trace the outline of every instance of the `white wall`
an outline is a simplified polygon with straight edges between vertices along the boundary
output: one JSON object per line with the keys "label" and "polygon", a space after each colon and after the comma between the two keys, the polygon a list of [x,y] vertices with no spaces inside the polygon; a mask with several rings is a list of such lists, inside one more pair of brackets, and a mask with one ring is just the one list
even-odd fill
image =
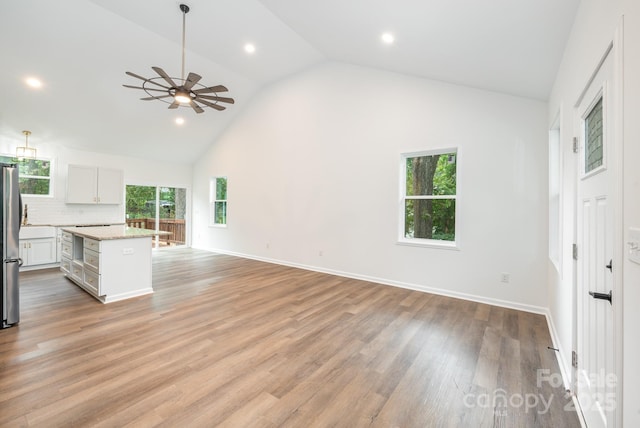
{"label": "white wall", "polygon": [[616,250],[624,254],[622,270],[622,295],[618,297],[623,313],[624,324],[623,339],[623,397],[618,397],[617,405],[622,407],[623,426],[640,426],[640,369],[637,362],[640,358],[640,341],[635,326],[640,325],[640,312],[637,308],[640,297],[640,266],[629,262],[626,257],[627,231],[629,227],[640,227],[640,170],[634,162],[640,159],[640,149],[637,143],[640,139],[636,118],[640,112],[640,3],[636,0],[582,0],[551,96],[549,106],[549,125],[561,111],[561,136],[564,151],[563,222],[563,272],[558,272],[552,263],[548,263],[549,290],[549,304],[552,321],[556,328],[560,347],[563,352],[565,370],[570,371],[571,350],[575,349],[576,337],[572,327],[574,320],[574,286],[575,266],[571,258],[571,245],[575,238],[575,188],[576,166],[575,156],[571,152],[571,140],[574,135],[573,107],[589,78],[621,24],[624,16],[623,47],[624,64],[623,69],[624,81],[623,146],[624,153],[623,218],[624,238]]}
{"label": "white wall", "polygon": [[[624,59],[625,63],[624,72],[624,170],[625,174],[624,187],[624,242],[628,241],[628,229],[631,227],[640,228],[640,169],[637,162],[640,161],[640,130],[638,126],[638,117],[640,113],[640,3],[636,0],[624,0],[624,29],[625,38]],[[625,256],[624,263],[623,306],[624,324],[623,381],[624,401],[623,405],[624,427],[640,426],[640,356],[640,336],[636,327],[640,325],[640,265],[629,262]],[[622,248],[624,254],[627,248]]]}
{"label": "white wall", "polygon": [[[190,189],[192,176],[191,164],[176,164],[122,156],[117,156],[69,149],[64,147],[63,142],[49,141],[37,145],[38,157],[52,160],[52,175],[53,197],[35,197],[23,196],[23,203],[28,206],[29,223],[34,224],[49,224],[58,225],[124,223],[124,203],[120,205],[89,205],[65,204],[67,180],[67,168],[69,164],[76,164],[123,169],[125,184],[172,186]],[[23,145],[24,141],[6,136],[0,136],[0,154],[14,155],[16,145]]]}
{"label": "white wall", "polygon": [[[261,90],[227,131],[194,166],[194,246],[409,287],[467,297],[539,311],[546,307],[547,199],[547,160],[546,103],[358,67],[328,63]],[[457,231],[461,250],[457,251],[397,245],[400,153],[455,146],[459,148],[458,162],[459,212]],[[218,175],[228,176],[228,228],[208,228],[209,177]],[[500,272],[510,273],[511,284],[500,283]]]}

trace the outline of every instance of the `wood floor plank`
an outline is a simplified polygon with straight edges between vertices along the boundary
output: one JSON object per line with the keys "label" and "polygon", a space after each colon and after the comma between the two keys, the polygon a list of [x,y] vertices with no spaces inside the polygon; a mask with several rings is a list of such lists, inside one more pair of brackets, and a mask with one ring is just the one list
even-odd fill
{"label": "wood floor plank", "polygon": [[[540,380],[540,370],[557,380],[558,368],[544,316],[451,298],[192,249],[154,252],[153,261],[154,294],[102,305],[53,269],[21,273],[21,324],[0,332],[0,426],[5,427],[291,427],[465,427],[470,426],[579,427],[576,412],[564,409],[569,400],[559,384]],[[519,402],[529,398],[531,406]]]}

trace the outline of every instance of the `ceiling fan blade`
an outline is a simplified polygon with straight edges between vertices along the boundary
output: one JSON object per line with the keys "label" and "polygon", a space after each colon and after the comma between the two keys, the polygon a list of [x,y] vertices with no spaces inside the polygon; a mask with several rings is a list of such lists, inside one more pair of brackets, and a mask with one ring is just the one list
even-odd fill
{"label": "ceiling fan blade", "polygon": [[203,109],[192,100],[189,104],[193,109],[197,113],[203,113],[204,111]]}
{"label": "ceiling fan blade", "polygon": [[175,109],[179,107],[180,105],[181,104],[177,101],[175,101],[171,104],[170,104],[168,108],[171,109]]}
{"label": "ceiling fan blade", "polygon": [[152,69],[170,85],[170,86],[174,88],[179,87],[175,83],[162,68],[153,66]]}
{"label": "ceiling fan blade", "polygon": [[130,76],[137,78],[144,81],[148,80],[147,78],[140,76],[132,72],[126,71],[125,73]]}
{"label": "ceiling fan blade", "polygon": [[209,107],[211,107],[217,110],[221,111],[225,109],[226,107],[216,104],[208,102],[208,101],[200,99],[197,99],[197,101]]}
{"label": "ceiling fan blade", "polygon": [[165,95],[161,96],[152,96],[148,97],[140,98],[140,100],[157,100],[172,97],[171,95]]}
{"label": "ceiling fan blade", "polygon": [[218,85],[216,86],[203,88],[192,91],[197,94],[210,93],[215,92],[213,93],[220,92],[225,92],[229,90],[224,86],[222,85]]}
{"label": "ceiling fan blade", "polygon": [[204,99],[227,103],[234,104],[234,99],[225,97],[221,97],[206,95],[202,95],[198,94],[197,96],[197,100]]}
{"label": "ceiling fan blade", "polygon": [[129,85],[123,84],[124,87],[135,89],[139,89],[147,91],[154,91],[167,93],[167,89],[160,89],[148,88],[140,87]]}
{"label": "ceiling fan blade", "polygon": [[126,74],[136,78],[140,79],[144,81],[161,87],[167,89],[169,89],[170,88],[151,80],[138,75],[134,73],[130,72],[127,71]]}
{"label": "ceiling fan blade", "polygon": [[187,92],[188,91],[201,79],[201,76],[195,73],[190,72],[184,84],[184,88]]}

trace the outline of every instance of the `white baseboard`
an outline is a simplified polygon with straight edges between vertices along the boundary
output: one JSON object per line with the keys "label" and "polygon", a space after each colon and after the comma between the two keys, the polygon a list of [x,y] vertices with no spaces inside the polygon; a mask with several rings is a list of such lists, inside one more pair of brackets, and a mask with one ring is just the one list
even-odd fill
{"label": "white baseboard", "polygon": [[104,304],[115,302],[132,298],[153,293],[153,288],[149,287],[151,288],[147,288],[136,290],[131,291],[124,293],[113,295],[95,297]]}
{"label": "white baseboard", "polygon": [[558,349],[556,355],[563,381],[566,390],[571,390],[572,380],[571,382],[572,374],[571,376],[572,371],[570,362],[568,366],[566,362],[571,360],[566,358],[567,354],[562,346],[552,317],[550,312],[547,308],[544,314],[547,320],[547,323],[549,327],[549,331],[554,348]]}

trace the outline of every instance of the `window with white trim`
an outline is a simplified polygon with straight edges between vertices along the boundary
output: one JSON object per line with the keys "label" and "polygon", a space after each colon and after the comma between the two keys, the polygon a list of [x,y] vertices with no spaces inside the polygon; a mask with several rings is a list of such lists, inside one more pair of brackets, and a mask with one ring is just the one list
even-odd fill
{"label": "window with white trim", "polygon": [[447,246],[455,248],[456,236],[457,159],[457,149],[448,149],[401,154],[401,191],[400,222],[401,226],[399,242],[404,243]]}
{"label": "window with white trim", "polygon": [[28,159],[18,160],[14,157],[6,156],[0,156],[0,162],[8,164],[16,164],[19,172],[19,185],[20,193],[24,196],[51,196],[52,189],[51,182],[51,161],[44,159]]}
{"label": "window with white trim", "polygon": [[210,181],[210,226],[226,226],[227,222],[227,177],[212,177]]}

